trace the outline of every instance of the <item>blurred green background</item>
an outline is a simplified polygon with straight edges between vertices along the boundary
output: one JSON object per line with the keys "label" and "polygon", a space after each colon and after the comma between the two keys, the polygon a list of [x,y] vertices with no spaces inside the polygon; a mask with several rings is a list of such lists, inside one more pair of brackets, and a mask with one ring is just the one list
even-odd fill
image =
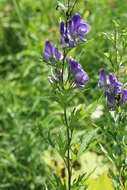
{"label": "blurred green background", "polygon": [[[59,116],[60,107],[50,98],[51,94],[50,86],[47,79],[50,71],[46,65],[42,61],[42,54],[45,40],[48,39],[57,44],[59,43],[59,29],[60,13],[56,10],[57,0],[1,0],[0,3],[0,190],[41,190],[45,189],[45,184],[48,183],[48,176],[50,171],[49,167],[44,163],[45,151],[50,149],[46,135],[49,129],[57,128],[61,123]],[[79,2],[75,8],[74,12],[81,14],[83,19],[91,26],[91,31],[87,36],[89,42],[81,47],[76,48],[73,54],[75,58],[81,52],[80,62],[90,77],[90,81],[88,85],[89,90],[86,94],[86,96],[82,95],[77,96],[77,102],[81,104],[85,103],[89,104],[94,101],[100,96],[100,92],[97,87],[98,76],[100,67],[108,67],[107,61],[103,53],[108,51],[109,44],[103,35],[103,32],[109,32],[113,30],[113,20],[118,21],[122,28],[126,27],[127,19],[127,4],[126,0],[79,0]],[[104,182],[103,176],[101,176],[103,187],[96,184],[91,190],[111,189],[111,185],[105,185],[104,189],[104,183],[111,183],[109,182]],[[86,125],[85,121],[82,125],[84,130]],[[102,119],[98,119],[98,123],[102,123]],[[96,181],[90,181],[91,186]]]}

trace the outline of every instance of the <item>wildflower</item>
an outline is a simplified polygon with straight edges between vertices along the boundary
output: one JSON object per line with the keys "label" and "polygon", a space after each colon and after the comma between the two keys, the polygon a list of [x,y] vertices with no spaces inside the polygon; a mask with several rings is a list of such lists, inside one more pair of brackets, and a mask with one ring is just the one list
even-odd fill
{"label": "wildflower", "polygon": [[100,70],[100,78],[98,83],[98,87],[102,88],[102,89],[104,92],[109,91],[110,91],[114,94],[119,93],[121,92],[121,88],[123,85],[122,83],[118,81],[116,77],[111,73],[110,72],[108,76],[106,76],[106,74],[103,68],[101,69]]}
{"label": "wildflower", "polygon": [[111,104],[116,104],[116,102],[114,94],[110,92],[106,92],[108,102]]}
{"label": "wildflower", "polygon": [[121,89],[120,88],[124,85],[122,83],[118,81],[116,77],[111,73],[109,75],[109,84],[108,85],[109,89],[111,89],[114,94],[119,93],[121,93]]}
{"label": "wildflower", "polygon": [[69,60],[69,64],[71,72],[74,73],[78,72],[81,68],[81,66],[82,65],[78,64],[78,62],[74,60],[74,59],[70,57]]}
{"label": "wildflower", "polygon": [[87,74],[84,70],[79,70],[81,71],[77,72],[75,79],[76,86],[80,88],[81,88],[88,82],[89,78]]}
{"label": "wildflower", "polygon": [[103,89],[103,91],[105,91],[107,87],[106,88],[107,84],[107,77],[105,72],[103,68],[100,70],[100,79],[98,83],[98,87]]}
{"label": "wildflower", "polygon": [[56,62],[61,60],[62,58],[62,53],[59,51],[57,46],[55,46],[53,47],[52,43],[48,40],[46,40],[45,45],[44,54],[43,52],[43,57],[46,62],[50,61],[52,64],[55,64]]}
{"label": "wildflower", "polygon": [[65,26],[64,22],[61,22],[60,25],[60,29],[61,37],[62,37],[60,41],[60,42],[63,47],[63,48],[69,46],[69,47],[73,47],[80,43],[81,42],[86,42],[86,39],[84,37],[88,32],[89,34],[90,28],[82,19],[81,21],[81,16],[79,14],[75,14],[72,18],[67,24],[67,26]]}
{"label": "wildflower", "polygon": [[127,89],[121,89],[123,88],[123,84],[117,80],[116,76],[115,76],[111,73],[108,74],[110,75],[106,75],[106,74],[103,68],[100,71],[100,78],[98,83],[98,87],[102,88],[102,89],[105,93],[107,98],[108,104],[111,109],[116,109],[116,107],[121,105],[122,106],[127,100]]}
{"label": "wildflower", "polygon": [[79,14],[75,14],[72,18],[73,19],[69,21],[69,31],[74,38],[78,38],[84,41],[83,36],[84,38],[84,34],[85,35],[90,31],[90,27],[82,20],[81,21],[81,16]]}
{"label": "wildflower", "polygon": [[127,101],[127,89],[125,89],[121,91],[122,96],[122,100],[125,101]]}
{"label": "wildflower", "polygon": [[69,60],[70,74],[73,74],[72,77],[74,81],[74,84],[76,84],[76,87],[81,88],[86,84],[89,79],[89,78],[87,74],[82,68],[81,66],[77,61],[70,57]]}

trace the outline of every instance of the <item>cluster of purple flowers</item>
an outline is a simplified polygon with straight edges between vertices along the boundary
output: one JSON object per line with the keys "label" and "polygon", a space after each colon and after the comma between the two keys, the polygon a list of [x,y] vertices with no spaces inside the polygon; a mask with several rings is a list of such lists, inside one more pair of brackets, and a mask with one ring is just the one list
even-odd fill
{"label": "cluster of purple flowers", "polygon": [[[62,46],[62,48],[69,47],[74,47],[82,41],[83,42],[85,42],[87,40],[83,38],[90,30],[90,28],[85,22],[81,20],[81,16],[79,14],[75,14],[72,18],[72,19],[67,22],[65,27],[64,21],[60,23],[60,30],[61,38],[60,43]],[[58,81],[62,80],[63,76],[61,75],[63,74],[62,69],[63,61],[67,61],[66,57],[60,52],[57,46],[53,46],[51,42],[48,40],[45,41],[45,46],[43,54],[43,57],[44,61],[49,63],[53,66],[56,66],[53,72],[55,77],[57,80]],[[69,75],[71,79],[67,79],[70,80],[70,84],[74,84],[76,87],[81,88],[86,84],[89,79],[88,75],[87,74],[82,68],[80,64],[72,58],[70,57],[68,62],[69,74]]]}
{"label": "cluster of purple flowers", "polygon": [[103,91],[106,95],[109,106],[111,109],[115,109],[119,106],[125,103],[126,101],[127,103],[127,89],[123,89],[123,84],[117,80],[117,78],[111,73],[110,72],[108,76],[107,77],[105,70],[102,68],[100,71],[100,78],[98,83],[98,87],[102,88]]}
{"label": "cluster of purple flowers", "polygon": [[81,42],[86,42],[86,39],[84,37],[88,32],[89,34],[90,29],[90,25],[89,27],[82,19],[81,21],[81,16],[79,14],[75,14],[72,18],[67,24],[67,25],[63,22],[60,23],[60,31],[61,37],[60,44],[61,44],[63,48],[68,47],[73,47],[80,43]]}

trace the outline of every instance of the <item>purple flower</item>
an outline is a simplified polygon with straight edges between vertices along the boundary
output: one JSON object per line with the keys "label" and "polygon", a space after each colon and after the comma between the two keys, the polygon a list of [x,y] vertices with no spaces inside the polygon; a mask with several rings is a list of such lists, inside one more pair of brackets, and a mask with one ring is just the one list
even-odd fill
{"label": "purple flower", "polygon": [[115,104],[116,102],[115,98],[113,94],[109,92],[106,92],[108,102],[112,104]]}
{"label": "purple flower", "polygon": [[53,50],[52,43],[48,40],[46,40],[45,43],[45,47],[43,55],[45,61],[49,61],[51,57],[52,59],[53,56]]}
{"label": "purple flower", "polygon": [[89,78],[87,74],[84,70],[80,70],[76,75],[75,78],[75,82],[77,87],[81,88],[88,82]]}
{"label": "purple flower", "polygon": [[100,71],[100,79],[98,83],[98,87],[103,89],[105,92],[106,88],[107,82],[107,77],[105,72],[103,68],[101,68]]}
{"label": "purple flower", "polygon": [[101,68],[100,71],[100,78],[98,83],[98,87],[103,88],[101,89],[105,92],[106,91],[110,91],[114,94],[119,93],[121,92],[121,88],[123,85],[122,83],[118,81],[116,77],[111,73],[107,76],[106,75],[106,74],[103,68]]}
{"label": "purple flower", "polygon": [[45,41],[45,46],[43,54],[43,57],[46,62],[50,61],[52,64],[55,64],[56,62],[61,60],[62,58],[62,53],[59,51],[57,46],[53,47],[52,43],[48,40]]}
{"label": "purple flower", "polygon": [[59,51],[57,46],[55,46],[54,49],[54,55],[57,61],[61,60],[62,56],[62,53]]}
{"label": "purple flower", "polygon": [[127,89],[125,89],[121,91],[123,101],[127,101]]}
{"label": "purple flower", "polygon": [[82,65],[78,64],[78,62],[74,60],[74,59],[70,57],[69,60],[70,71],[73,73],[74,73],[78,72],[81,68],[81,66]]}
{"label": "purple flower", "polygon": [[111,73],[110,73],[108,77],[109,77],[109,88],[112,89],[113,93],[120,93],[121,91],[121,89],[120,88],[124,85],[122,83],[118,81],[116,77]]}
{"label": "purple flower", "polygon": [[108,104],[111,109],[115,109],[118,107],[116,106],[124,105],[125,101],[127,101],[127,89],[122,90],[123,84],[117,80],[116,76],[115,76],[111,73],[108,74],[110,75],[106,75],[106,74],[103,68],[100,71],[100,78],[98,83],[98,87],[102,88],[102,89],[105,93],[107,98]]}
{"label": "purple flower", "polygon": [[75,14],[72,18],[73,19],[69,21],[69,30],[72,36],[76,38],[79,38],[79,40],[81,36],[82,37],[88,33],[89,31],[90,33],[90,28],[82,19],[81,21],[81,16],[79,14]]}
{"label": "purple flower", "polygon": [[60,25],[60,32],[62,39],[61,37],[60,43],[63,47],[64,48],[70,46],[68,47],[73,47],[80,43],[81,42],[86,42],[86,38],[85,40],[84,37],[88,32],[89,34],[90,28],[82,19],[81,21],[81,16],[79,14],[75,14],[72,18],[67,24],[67,28],[64,23],[65,22],[61,22]]}
{"label": "purple flower", "polygon": [[61,22],[60,25],[60,32],[63,37],[66,33],[66,28],[64,22]]}

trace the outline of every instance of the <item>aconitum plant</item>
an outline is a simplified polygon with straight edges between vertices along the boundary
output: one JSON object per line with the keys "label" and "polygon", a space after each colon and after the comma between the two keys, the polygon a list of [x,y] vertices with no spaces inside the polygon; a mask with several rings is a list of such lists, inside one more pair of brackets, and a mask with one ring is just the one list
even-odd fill
{"label": "aconitum plant", "polygon": [[[45,45],[43,53],[43,60],[51,67],[52,73],[48,78],[54,93],[54,97],[63,110],[63,122],[64,126],[62,130],[63,130],[63,135],[65,140],[61,146],[58,142],[59,149],[58,153],[59,152],[64,162],[66,170],[67,176],[67,180],[64,179],[65,175],[62,174],[61,178],[63,178],[64,184],[60,183],[60,186],[56,188],[60,190],[65,189],[70,190],[75,189],[79,189],[79,182],[81,187],[86,190],[87,186],[84,183],[86,177],[88,176],[84,175],[72,180],[73,174],[72,166],[74,161],[72,156],[73,150],[75,146],[72,142],[73,140],[74,129],[73,125],[73,121],[76,117],[76,110],[72,104],[70,100],[75,96],[75,90],[83,91],[89,80],[89,77],[87,73],[76,59],[68,55],[72,49],[77,47],[81,44],[86,42],[86,36],[90,31],[90,26],[83,20],[79,14],[73,14],[73,10],[76,3],[72,4],[68,0],[68,5],[66,9],[64,17],[64,21],[60,21],[59,27],[60,37],[58,46],[53,45],[51,41],[47,39],[45,42]],[[72,108],[72,110],[69,114],[68,108]],[[75,152],[75,156],[79,155],[77,150],[77,152]],[[79,153],[81,153],[81,149]]]}
{"label": "aconitum plant", "polygon": [[113,167],[109,169],[109,175],[111,178],[114,185],[114,189],[117,190],[126,190],[127,188],[127,128],[126,130],[127,122],[127,88],[124,75],[121,75],[121,68],[124,68],[123,61],[124,63],[123,54],[125,47],[126,47],[124,43],[126,40],[125,36],[122,34],[124,33],[117,24],[114,28],[115,32],[113,32],[110,37],[110,35],[108,35],[108,39],[113,45],[112,49],[107,52],[106,54],[109,61],[110,70],[114,71],[114,73],[112,73],[106,74],[104,67],[100,69],[100,78],[98,82],[98,87],[101,88],[105,98],[106,106],[107,107],[105,113],[106,123],[103,127],[103,123],[101,126],[101,130],[103,138],[101,142],[100,143],[100,147],[102,151],[109,160],[112,163]]}

